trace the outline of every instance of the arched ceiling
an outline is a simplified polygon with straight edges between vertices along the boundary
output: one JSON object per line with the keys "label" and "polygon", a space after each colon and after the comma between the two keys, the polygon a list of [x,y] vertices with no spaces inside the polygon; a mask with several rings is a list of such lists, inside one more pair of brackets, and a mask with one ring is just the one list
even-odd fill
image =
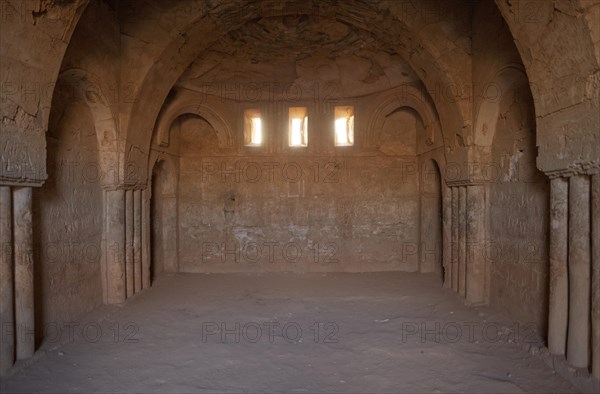
{"label": "arched ceiling", "polygon": [[[454,154],[464,154],[464,146],[453,143],[457,136],[469,134],[471,105],[468,91],[460,88],[468,86],[471,71],[470,44],[470,7],[458,7],[465,4],[463,0],[440,2],[415,2],[348,0],[343,2],[334,0],[306,1],[266,0],[257,2],[249,1],[204,1],[199,12],[190,12],[182,6],[190,3],[176,2],[163,4],[162,12],[153,14],[154,8],[146,7],[145,12],[128,21],[123,21],[122,63],[129,65],[121,71],[121,80],[135,87],[131,100],[120,106],[122,163],[140,163],[147,159],[152,135],[157,117],[169,92],[197,59],[232,33],[251,26],[262,18],[281,17],[284,21],[291,16],[310,15],[337,21],[352,27],[355,32],[364,31],[378,42],[388,45],[389,54],[398,53],[409,65],[422,82],[427,92],[432,92],[440,101],[435,105],[448,140],[447,148]],[[440,97],[440,90],[450,86],[459,87],[456,97]],[[146,6],[148,2],[133,2],[133,6]],[[142,171],[140,181],[144,181],[145,175]],[[361,79],[369,81],[368,74]],[[168,16],[167,23],[160,23]],[[362,90],[360,85],[355,94]],[[429,9],[431,3],[435,8]]]}
{"label": "arched ceiling", "polygon": [[[246,87],[248,97],[238,96],[239,100],[273,97],[284,95],[286,89],[294,88],[294,97],[310,98],[319,93],[334,97],[355,97],[418,81],[418,77],[405,60],[388,45],[378,40],[366,31],[334,19],[303,14],[304,15],[275,16],[256,19],[227,34],[200,55],[195,60],[177,82],[177,86],[224,96],[231,96],[230,91],[224,87],[238,84]],[[261,90],[270,90],[263,95]]]}
{"label": "arched ceiling", "polygon": [[[472,21],[471,0],[260,0],[102,0],[43,1],[31,14],[27,5],[20,9],[21,1],[7,1],[0,53],[7,85],[19,87],[21,83],[45,87],[54,85],[67,47],[83,12],[93,6],[110,4],[119,31],[113,36],[101,25],[97,25],[98,35],[115,42],[119,49],[118,74],[115,78],[124,97],[120,97],[116,122],[119,129],[119,166],[125,166],[130,161],[145,162],[156,117],[169,92],[193,62],[223,36],[258,18],[267,16],[309,14],[333,18],[369,32],[394,48],[422,80],[427,91],[439,94],[436,104],[450,145],[455,145],[451,137],[468,133],[473,115],[468,96],[439,100],[441,87],[450,86],[468,86],[474,81],[470,78]],[[539,150],[538,166],[545,171],[557,171],[569,165],[582,146],[589,147],[590,131],[598,127],[598,69],[600,61],[598,18],[598,0],[529,1],[525,0],[494,0],[513,37],[531,84],[536,108]],[[0,105],[1,116],[7,121],[0,134],[38,169],[35,176],[0,174],[0,181],[40,185],[45,177],[45,132],[47,128],[51,94],[41,94],[38,100],[31,100],[31,94],[12,95]],[[562,147],[561,130],[569,130],[572,147]],[[587,148],[584,160],[599,158],[597,150]],[[564,159],[555,160],[557,150]]]}

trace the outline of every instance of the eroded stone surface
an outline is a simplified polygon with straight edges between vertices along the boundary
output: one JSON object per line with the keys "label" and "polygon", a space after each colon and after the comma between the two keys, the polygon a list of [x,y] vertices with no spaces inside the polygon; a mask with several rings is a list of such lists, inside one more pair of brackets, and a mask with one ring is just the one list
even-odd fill
{"label": "eroded stone surface", "polygon": [[[68,322],[103,303],[120,303],[149,287],[158,276],[168,273],[395,271],[433,272],[438,281],[473,304],[486,303],[546,335],[549,309],[558,312],[558,339],[550,351],[569,354],[569,363],[598,375],[597,286],[591,281],[592,305],[573,300],[574,296],[587,298],[588,269],[575,272],[588,254],[597,277],[597,242],[590,243],[597,229],[597,181],[600,152],[600,0],[371,1],[191,0],[159,1],[1,0],[0,179],[4,195],[22,195],[24,187],[35,186],[28,204],[3,197],[3,272],[12,268],[18,278],[12,290],[4,283],[1,310],[7,314],[16,295],[19,319],[32,326],[31,309],[35,308],[35,339],[44,340],[47,325]],[[335,146],[335,106],[354,107],[354,145]],[[289,147],[290,107],[306,107],[309,141],[305,147]],[[560,216],[550,193],[550,177],[557,185],[593,179],[591,199],[573,192],[561,199]],[[244,112],[261,113],[263,139],[260,146],[248,146]],[[568,310],[548,289],[563,292],[553,280],[570,281],[572,297]],[[594,225],[585,233],[573,222],[588,217]],[[2,372],[13,357],[2,347]],[[34,349],[16,348],[19,358],[27,358]],[[564,330],[581,334],[563,344]],[[585,328],[592,309],[591,340]],[[558,233],[553,220],[562,220]]]}

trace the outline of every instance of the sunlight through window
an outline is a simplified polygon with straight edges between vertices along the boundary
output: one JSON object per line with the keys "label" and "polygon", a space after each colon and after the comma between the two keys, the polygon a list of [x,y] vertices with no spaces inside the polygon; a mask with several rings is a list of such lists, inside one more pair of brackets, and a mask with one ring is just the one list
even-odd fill
{"label": "sunlight through window", "polygon": [[307,142],[308,132],[307,128],[308,124],[307,107],[293,107],[289,109],[289,146],[307,146]]}
{"label": "sunlight through window", "polygon": [[244,138],[246,146],[259,146],[262,144],[263,138],[262,121],[260,111],[253,109],[249,109],[244,111]]}
{"label": "sunlight through window", "polygon": [[335,107],[335,146],[352,146],[354,142],[354,116],[353,107],[349,106],[342,107]]}
{"label": "sunlight through window", "polygon": [[261,118],[259,117],[253,117],[251,120],[251,144],[256,145],[260,145],[262,142],[262,125]]}

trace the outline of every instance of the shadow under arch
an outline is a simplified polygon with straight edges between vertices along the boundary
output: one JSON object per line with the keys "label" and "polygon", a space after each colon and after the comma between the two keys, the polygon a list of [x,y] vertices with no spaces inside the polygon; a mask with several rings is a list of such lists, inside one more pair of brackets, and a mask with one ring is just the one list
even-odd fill
{"label": "shadow under arch", "polygon": [[165,108],[161,112],[158,119],[155,132],[156,144],[161,147],[169,147],[171,140],[171,130],[172,126],[177,119],[184,115],[194,115],[206,121],[217,132],[219,147],[223,149],[233,149],[235,142],[235,136],[229,123],[216,111],[208,106],[204,105],[198,98],[190,99],[178,100],[172,103]]}
{"label": "shadow under arch", "polygon": [[[497,123],[500,112],[501,102],[506,93],[513,89],[521,88],[525,86],[529,89],[527,76],[523,68],[517,64],[511,64],[500,69],[493,79],[487,86],[487,90],[492,86],[497,92],[492,96],[486,94],[476,111],[476,117],[474,133],[474,141],[475,145],[483,147],[491,147],[496,133]],[[532,95],[531,90],[528,94]]]}
{"label": "shadow under arch", "polygon": [[439,278],[441,284],[445,280],[446,274],[443,259],[444,244],[443,229],[443,214],[442,177],[439,163],[434,158],[428,158],[422,165],[420,172],[419,192],[420,220],[420,245],[419,271],[423,273],[435,273]]}
{"label": "shadow under arch", "polygon": [[[121,140],[128,145],[122,151],[124,163],[135,158],[127,156],[131,153],[130,145],[148,153],[152,140],[152,135],[157,118],[154,114],[158,114],[174,84],[192,62],[212,45],[219,37],[263,16],[278,16],[295,15],[301,10],[303,14],[340,20],[372,36],[391,47],[390,34],[406,45],[394,45],[399,55],[408,60],[410,65],[431,92],[438,86],[454,86],[456,82],[452,75],[446,72],[446,64],[427,50],[418,51],[417,57],[409,49],[422,41],[417,28],[424,20],[414,20],[409,22],[395,17],[392,24],[373,23],[373,15],[379,15],[383,18],[392,18],[391,14],[376,12],[362,1],[350,1],[346,8],[320,6],[315,8],[294,7],[286,8],[287,1],[247,2],[243,1],[234,7],[223,6],[219,13],[211,14],[211,17],[190,21],[178,30],[182,33],[166,46],[140,81]],[[449,101],[438,107],[440,117],[447,133],[463,133],[466,123],[466,113],[458,101]],[[273,5],[266,8],[271,12],[265,13],[264,3]],[[183,44],[179,41],[182,35],[187,38]],[[440,37],[446,36],[440,32]]]}
{"label": "shadow under arch", "polygon": [[378,144],[378,132],[382,129],[387,118],[393,114],[402,111],[406,111],[410,112],[421,120],[426,134],[425,138],[430,141],[431,144],[435,143],[436,135],[444,136],[441,129],[439,117],[431,98],[423,91],[411,85],[403,85],[399,89],[395,89],[386,94],[382,102],[374,112],[369,121],[365,135],[365,139],[364,143],[365,147],[376,147]]}
{"label": "shadow under arch", "polygon": [[[69,319],[83,313],[87,313],[106,297],[105,278],[105,247],[103,207],[105,187],[116,182],[117,168],[116,130],[113,113],[98,83],[83,69],[70,69],[61,73],[53,88],[46,141],[46,161],[49,177],[41,187],[33,189],[33,239],[35,250],[39,251],[34,262],[35,269],[34,290],[35,338],[38,346],[47,336],[45,326],[51,318]],[[77,294],[78,302],[57,308],[53,301]],[[60,283],[60,288],[52,289],[54,283]],[[107,141],[116,143],[112,147]]]}
{"label": "shadow under arch", "polygon": [[[100,82],[86,71],[78,68],[71,68],[60,73],[53,95],[53,105],[59,94],[66,94],[68,100],[76,100],[84,104],[89,108],[94,124],[95,132],[98,145],[99,157],[98,167],[100,184],[105,188],[119,184],[118,159],[119,155],[118,148],[118,128],[115,114],[109,103],[108,97],[104,93]],[[50,123],[55,122],[56,112],[51,110]]]}
{"label": "shadow under arch", "polygon": [[162,155],[156,159],[151,168],[151,174],[150,223],[151,240],[150,259],[151,283],[161,272],[178,272],[178,209],[177,196],[178,182],[177,175],[178,171],[176,161],[172,156]]}

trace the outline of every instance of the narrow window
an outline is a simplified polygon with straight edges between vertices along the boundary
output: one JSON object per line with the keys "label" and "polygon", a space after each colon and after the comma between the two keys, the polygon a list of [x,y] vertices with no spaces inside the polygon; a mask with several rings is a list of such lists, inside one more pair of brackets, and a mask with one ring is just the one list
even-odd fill
{"label": "narrow window", "polygon": [[308,128],[308,118],[307,114],[308,112],[306,107],[290,107],[289,110],[289,146],[307,146]]}
{"label": "narrow window", "polygon": [[244,133],[245,145],[250,146],[261,146],[263,137],[262,132],[262,123],[260,111],[253,109],[249,109],[244,111]]}
{"label": "narrow window", "polygon": [[354,111],[352,106],[342,106],[338,107],[335,107],[335,146],[352,146],[354,142]]}

